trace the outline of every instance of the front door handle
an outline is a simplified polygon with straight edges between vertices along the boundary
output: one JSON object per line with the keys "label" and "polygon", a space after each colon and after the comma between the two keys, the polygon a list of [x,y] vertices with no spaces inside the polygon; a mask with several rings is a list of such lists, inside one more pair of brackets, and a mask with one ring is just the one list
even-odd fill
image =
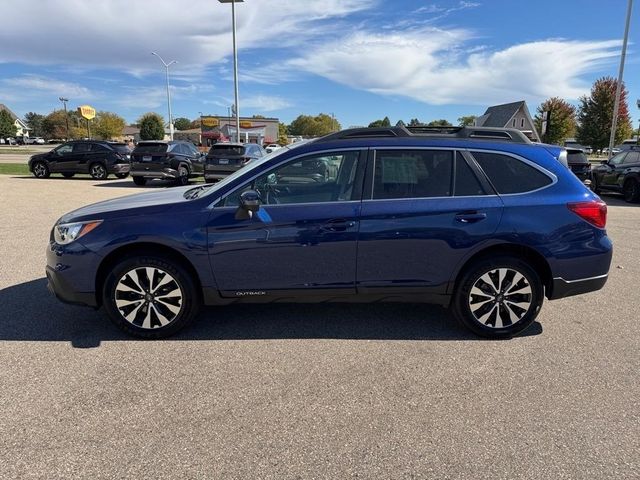
{"label": "front door handle", "polygon": [[455,215],[456,221],[467,224],[470,223],[474,223],[486,219],[487,215],[485,213],[473,211],[471,212],[461,212]]}
{"label": "front door handle", "polygon": [[322,225],[321,229],[327,231],[335,232],[344,231],[355,226],[355,221],[343,219],[334,219],[328,221]]}

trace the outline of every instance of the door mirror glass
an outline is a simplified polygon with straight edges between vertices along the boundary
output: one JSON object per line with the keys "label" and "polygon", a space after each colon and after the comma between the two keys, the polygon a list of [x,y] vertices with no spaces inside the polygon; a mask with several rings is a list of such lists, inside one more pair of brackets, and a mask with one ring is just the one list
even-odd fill
{"label": "door mirror glass", "polygon": [[240,195],[239,200],[239,206],[234,217],[239,220],[251,219],[254,213],[256,213],[260,208],[261,199],[260,198],[260,194],[254,190],[246,190]]}

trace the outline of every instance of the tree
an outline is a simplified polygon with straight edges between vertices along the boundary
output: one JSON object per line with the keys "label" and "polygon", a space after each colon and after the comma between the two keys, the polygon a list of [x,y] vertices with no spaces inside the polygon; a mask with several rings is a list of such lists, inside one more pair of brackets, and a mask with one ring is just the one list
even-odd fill
{"label": "tree", "polygon": [[[179,117],[174,119],[174,126],[176,130],[187,130],[193,127],[191,127],[192,122],[188,119],[183,117]],[[194,127],[199,129],[199,124],[198,127]]]}
{"label": "tree", "polygon": [[440,120],[435,120],[428,123],[427,126],[430,127],[449,127],[453,126],[451,123],[444,119],[438,119]]}
{"label": "tree", "polygon": [[24,117],[28,127],[30,128],[30,136],[37,137],[44,137],[43,122],[46,116],[32,112],[28,112]]}
{"label": "tree", "polygon": [[320,113],[320,114],[314,117],[306,115],[300,115],[290,124],[289,129],[290,134],[295,135],[308,136],[313,137],[322,136],[341,129],[339,122],[327,114]]}
{"label": "tree", "polygon": [[575,135],[576,128],[575,107],[559,97],[553,97],[546,100],[538,106],[534,121],[537,130],[542,136],[543,116],[543,112],[549,112],[549,120],[547,121],[546,132],[543,136],[543,140],[547,143],[563,145],[566,139]]}
{"label": "tree", "polygon": [[196,119],[190,122],[189,130],[190,129],[197,129],[201,128],[201,119],[199,118]]}
{"label": "tree", "polygon": [[477,117],[474,115],[471,115],[467,116],[462,116],[457,119],[459,127],[460,126],[473,126]]}
{"label": "tree", "polygon": [[[576,131],[576,139],[580,144],[591,147],[596,151],[608,146],[610,137],[617,82],[613,77],[604,77],[595,81],[591,89],[590,95],[581,97],[578,112],[578,125]],[[628,92],[623,83],[621,91],[620,103],[617,122],[617,126],[614,138],[614,144],[618,144],[632,135],[632,127],[627,100]]]}
{"label": "tree", "polygon": [[[43,119],[42,124],[43,136],[48,139],[61,139],[82,138],[80,137],[74,137],[71,133],[72,127],[79,125],[79,117],[76,112],[67,111],[66,117],[64,110],[54,110]],[[67,135],[67,123],[69,126],[69,135]],[[83,125],[86,125],[86,121],[82,119]]]}
{"label": "tree", "polygon": [[15,121],[7,111],[3,109],[0,112],[0,138],[13,137],[16,135],[17,129],[15,125]]}
{"label": "tree", "polygon": [[407,126],[412,127],[423,125],[422,124],[417,118],[412,118]]}
{"label": "tree", "polygon": [[164,122],[162,117],[158,114],[153,112],[150,112],[145,114],[137,121],[140,126],[140,136],[141,140],[160,140],[164,139]]}
{"label": "tree", "polygon": [[385,115],[384,119],[375,121],[370,123],[368,126],[369,128],[382,127],[390,127],[391,123],[388,117],[386,116]]}
{"label": "tree", "polygon": [[126,123],[124,119],[118,115],[111,112],[99,111],[93,121],[92,130],[92,135],[103,139],[110,140],[116,137],[121,137]]}
{"label": "tree", "polygon": [[404,120],[398,120],[398,121],[395,126],[398,127],[404,127],[407,125],[402,121]]}
{"label": "tree", "polygon": [[282,146],[286,145],[289,143],[287,135],[288,135],[288,129],[287,125],[281,122],[279,122],[278,127],[278,141],[277,143]]}

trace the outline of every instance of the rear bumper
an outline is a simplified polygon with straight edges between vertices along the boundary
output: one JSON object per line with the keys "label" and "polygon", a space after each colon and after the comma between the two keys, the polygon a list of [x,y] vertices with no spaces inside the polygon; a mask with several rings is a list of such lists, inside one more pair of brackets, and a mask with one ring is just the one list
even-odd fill
{"label": "rear bumper", "polygon": [[177,179],[179,175],[178,174],[177,170],[170,168],[165,168],[161,170],[152,171],[150,170],[138,170],[134,167],[129,172],[131,176],[136,177],[141,177],[149,179]]}
{"label": "rear bumper", "polygon": [[572,280],[566,280],[561,277],[553,278],[551,295],[549,297],[550,300],[562,298],[581,294],[599,290],[604,286],[608,278],[608,274],[604,274],[595,277]]}
{"label": "rear bumper", "polygon": [[126,163],[122,163],[120,164],[115,164],[111,165],[109,169],[109,173],[115,173],[113,174],[124,173],[129,173],[131,169],[131,168],[130,164]]}

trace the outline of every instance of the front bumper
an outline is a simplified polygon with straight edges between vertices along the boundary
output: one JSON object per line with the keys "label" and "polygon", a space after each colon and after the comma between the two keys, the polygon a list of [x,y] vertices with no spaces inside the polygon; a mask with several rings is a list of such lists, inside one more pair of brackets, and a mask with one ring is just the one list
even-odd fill
{"label": "front bumper", "polygon": [[95,288],[95,282],[97,270],[101,257],[85,247],[77,241],[65,246],[59,245],[52,241],[47,247],[46,252],[47,264],[45,270],[48,283],[48,288],[61,302],[96,307],[98,303]]}

